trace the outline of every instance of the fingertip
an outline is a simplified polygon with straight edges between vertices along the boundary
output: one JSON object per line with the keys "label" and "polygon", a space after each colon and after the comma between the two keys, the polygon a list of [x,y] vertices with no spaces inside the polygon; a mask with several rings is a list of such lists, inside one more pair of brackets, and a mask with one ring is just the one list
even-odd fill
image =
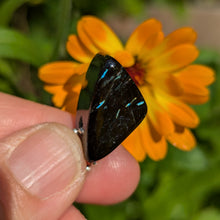
{"label": "fingertip", "polygon": [[139,165],[135,159],[121,146],[120,146],[113,151],[113,152],[103,159],[99,161],[91,167],[91,169],[88,173],[85,183],[82,190],[79,195],[77,201],[85,203],[102,204],[112,204],[120,202],[127,198],[133,193],[137,186],[140,178],[140,169]]}
{"label": "fingertip", "polygon": [[46,122],[56,122],[64,125],[72,129],[75,125],[75,116],[74,116],[67,112],[62,111],[59,109],[50,106],[44,105],[27,100],[21,98],[6,94],[0,92],[0,103],[1,101],[0,111],[1,119],[0,124],[1,128],[0,133],[0,139],[7,136],[18,130],[24,129],[24,128],[38,124]]}

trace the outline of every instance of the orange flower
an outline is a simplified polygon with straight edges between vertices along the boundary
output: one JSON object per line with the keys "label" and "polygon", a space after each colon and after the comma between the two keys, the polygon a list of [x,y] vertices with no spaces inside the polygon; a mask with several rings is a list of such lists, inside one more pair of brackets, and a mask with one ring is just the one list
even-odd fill
{"label": "orange flower", "polygon": [[81,88],[86,87],[85,74],[88,66],[95,54],[100,53],[107,54],[113,57],[121,63],[135,82],[145,99],[148,105],[148,113],[146,117],[140,125],[123,143],[124,147],[139,161],[142,161],[147,155],[154,160],[159,160],[165,157],[167,150],[167,141],[179,149],[187,151],[192,149],[196,145],[196,141],[189,128],[195,128],[199,123],[199,119],[196,113],[187,104],[202,104],[209,100],[209,91],[206,87],[214,81],[214,72],[209,68],[202,65],[191,64],[197,57],[199,53],[194,44],[196,37],[194,30],[188,27],[178,29],[165,37],[162,31],[161,23],[154,19],[150,19],[143,22],[132,34],[124,47],[121,42],[111,29],[102,21],[95,17],[91,16],[85,16],[78,22],[77,29],[78,35],[70,35],[67,44],[67,49],[70,55],[79,62],[57,62],[43,66],[40,70],[39,76],[46,84],[44,89],[53,94],[53,101],[56,106],[75,114],[77,106],[78,98]]}

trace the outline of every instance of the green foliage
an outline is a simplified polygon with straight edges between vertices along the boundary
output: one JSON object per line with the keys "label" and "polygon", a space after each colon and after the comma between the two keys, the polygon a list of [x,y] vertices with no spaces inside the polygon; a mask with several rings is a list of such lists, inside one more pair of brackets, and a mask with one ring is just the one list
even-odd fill
{"label": "green foliage", "polygon": [[[155,220],[159,219],[164,220],[168,219],[175,220],[214,220],[220,219],[220,143],[219,139],[220,129],[220,82],[219,77],[220,71],[219,54],[215,51],[203,49],[197,62],[210,66],[216,71],[216,81],[210,88],[211,94],[209,103],[194,107],[201,120],[200,126],[194,132],[198,141],[198,146],[192,152],[181,152],[170,145],[168,155],[163,161],[155,162],[148,159],[141,164],[141,181],[135,193],[127,200],[121,204],[109,206],[77,205],[88,219],[119,220],[134,220],[142,219]],[[65,49],[65,44],[68,34],[75,31],[77,19],[84,14],[93,14],[101,16],[107,13],[121,13],[122,15],[138,17],[142,16],[143,11],[146,1],[141,0],[135,1],[100,0],[94,1],[82,0],[78,1],[66,0],[2,0],[0,4],[0,91],[45,103],[50,105],[50,96],[42,88],[42,84],[37,77],[38,68],[43,64],[52,60],[69,59]],[[157,0],[156,4],[168,4],[182,9],[187,1]],[[153,1],[146,2],[153,3]]]}
{"label": "green foliage", "polygon": [[135,15],[139,14],[142,10],[143,7],[146,2],[147,1],[141,0],[128,0],[130,1],[122,0],[121,1],[115,0],[96,0],[95,2],[86,0],[82,0],[80,1],[73,1],[73,5],[80,13],[85,14],[93,14],[98,15],[100,16],[104,14],[112,11],[124,13],[124,14]]}
{"label": "green foliage", "polygon": [[16,59],[25,62],[29,63],[35,66],[39,66],[41,64],[46,60],[44,55],[45,55],[43,50],[41,49],[40,45],[36,45],[36,42],[33,41],[24,35],[15,30],[4,28],[0,28],[0,57],[5,58]]}

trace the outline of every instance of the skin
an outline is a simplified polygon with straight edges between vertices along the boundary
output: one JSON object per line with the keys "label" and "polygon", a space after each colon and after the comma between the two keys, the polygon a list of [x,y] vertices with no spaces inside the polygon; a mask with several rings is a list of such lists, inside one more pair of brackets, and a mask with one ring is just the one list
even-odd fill
{"label": "skin", "polygon": [[[2,93],[0,93],[0,181],[0,188],[3,192],[0,198],[0,219],[15,219],[13,212],[22,213],[16,219],[27,219],[34,214],[36,219],[62,219],[60,220],[75,219],[80,220],[86,218],[71,204],[75,201],[82,203],[103,204],[107,205],[117,203],[126,199],[133,193],[138,183],[140,175],[139,165],[131,155],[121,146],[115,149],[111,154],[99,161],[94,165],[90,171],[83,174],[82,181],[75,183],[75,187],[66,189],[45,201],[35,197],[24,189],[20,187],[7,170],[7,166],[1,162],[5,160],[5,156],[3,148],[10,140],[13,143],[14,138],[24,134],[31,129],[30,126],[34,126],[42,123],[49,122],[48,126],[51,127],[55,126],[62,130],[72,133],[69,129],[73,129],[75,124],[75,118],[70,114],[55,108],[29,101]],[[80,145],[78,137],[74,134],[75,141]],[[86,162],[82,156],[81,161],[84,167]],[[11,186],[6,190],[4,190],[7,185]]]}

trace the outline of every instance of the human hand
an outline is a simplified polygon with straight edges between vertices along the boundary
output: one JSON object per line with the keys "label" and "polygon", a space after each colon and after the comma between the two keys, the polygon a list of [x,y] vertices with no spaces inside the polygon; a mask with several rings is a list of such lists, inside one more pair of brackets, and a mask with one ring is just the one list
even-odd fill
{"label": "human hand", "polygon": [[48,219],[52,220],[61,219],[59,220],[74,219],[80,220],[86,218],[71,204],[75,201],[83,203],[110,204],[119,202],[127,198],[136,189],[140,174],[139,165],[135,160],[124,148],[120,146],[105,158],[97,162],[88,173],[86,170],[86,163],[83,156],[81,143],[78,137],[71,129],[74,129],[75,120],[69,113],[61,111],[58,109],[25,100],[1,93],[0,94],[0,194],[0,219],[21,220]]}

